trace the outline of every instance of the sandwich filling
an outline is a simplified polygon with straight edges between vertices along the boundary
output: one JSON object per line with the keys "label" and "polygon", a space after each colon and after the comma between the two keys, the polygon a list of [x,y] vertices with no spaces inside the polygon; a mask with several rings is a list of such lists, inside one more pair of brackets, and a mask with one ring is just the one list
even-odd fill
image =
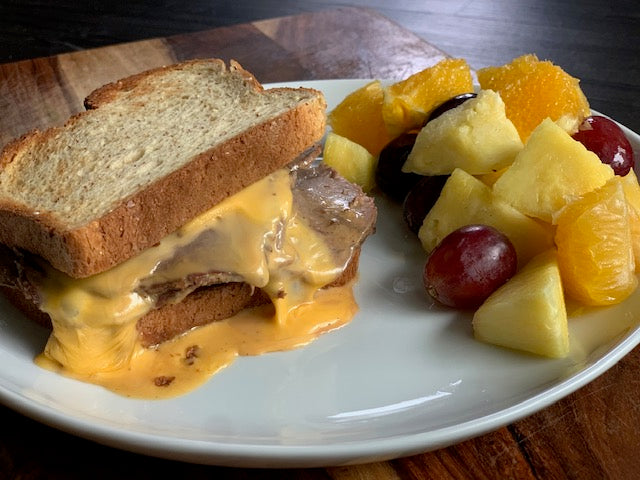
{"label": "sandwich filling", "polygon": [[[74,279],[40,261],[35,283],[39,308],[50,316],[53,329],[43,353],[38,359],[40,365],[135,396],[170,396],[192,388],[238,355],[293,348],[310,341],[318,334],[346,323],[357,309],[349,286],[321,290],[340,276],[367,235],[371,233],[375,220],[375,208],[371,200],[326,167],[313,165],[279,170],[220,203],[164,239],[157,245],[106,272],[83,279]],[[168,303],[178,303],[200,287],[241,282],[261,290],[270,300],[270,304],[244,311],[236,317],[199,328],[165,344],[148,348],[141,342],[136,322],[148,313]],[[183,377],[196,357],[200,363],[199,374],[175,389],[159,392],[157,388],[179,383],[166,361],[177,356],[181,352],[179,374]],[[139,389],[140,376],[152,375],[154,387]],[[205,367],[203,357],[210,359]]]}

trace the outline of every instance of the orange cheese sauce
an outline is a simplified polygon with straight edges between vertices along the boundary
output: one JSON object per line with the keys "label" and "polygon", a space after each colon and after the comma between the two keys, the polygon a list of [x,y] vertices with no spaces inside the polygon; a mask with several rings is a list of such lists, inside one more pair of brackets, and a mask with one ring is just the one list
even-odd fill
{"label": "orange cheese sauce", "polygon": [[202,385],[215,373],[228,366],[239,356],[252,356],[271,352],[289,350],[306,345],[322,334],[338,328],[349,322],[358,309],[350,285],[317,291],[313,302],[303,304],[291,310],[284,321],[277,321],[273,305],[267,305],[243,311],[233,317],[194,329],[172,340],[153,348],[146,349],[138,345],[127,367],[111,371],[85,374],[67,369],[43,354],[37,356],[36,363],[43,367],[82,381],[100,385],[123,396],[146,399],[165,399],[185,394]]}

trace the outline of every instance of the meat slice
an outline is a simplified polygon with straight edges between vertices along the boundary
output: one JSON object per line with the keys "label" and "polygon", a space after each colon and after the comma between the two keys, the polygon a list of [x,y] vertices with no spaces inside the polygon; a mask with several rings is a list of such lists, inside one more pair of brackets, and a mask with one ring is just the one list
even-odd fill
{"label": "meat slice", "polygon": [[[330,248],[336,264],[344,267],[348,265],[354,253],[374,230],[377,212],[373,199],[364,194],[360,187],[349,182],[323,163],[300,164],[291,171],[294,210],[314,230],[319,234]],[[157,307],[178,301],[196,288],[227,283],[244,281],[234,272],[209,271],[192,273],[183,278],[155,283],[153,277],[142,280],[138,293],[156,298]],[[156,272],[171,271],[173,262],[180,262],[183,257],[190,254],[189,250],[206,250],[208,241],[214,242],[216,238],[215,231],[205,231],[191,244],[181,248],[174,256],[156,267]]]}
{"label": "meat slice", "polygon": [[27,300],[36,304],[40,303],[37,285],[43,281],[44,272],[37,263],[33,261],[34,257],[15,249],[0,245],[0,287],[18,289]]}
{"label": "meat slice", "polygon": [[307,168],[298,170],[293,189],[294,206],[298,214],[321,236],[332,251],[337,263],[341,265],[346,265],[354,252],[368,236],[374,232],[377,214],[377,210],[372,198],[364,194],[360,187],[351,183],[339,175],[336,171],[321,163]]}

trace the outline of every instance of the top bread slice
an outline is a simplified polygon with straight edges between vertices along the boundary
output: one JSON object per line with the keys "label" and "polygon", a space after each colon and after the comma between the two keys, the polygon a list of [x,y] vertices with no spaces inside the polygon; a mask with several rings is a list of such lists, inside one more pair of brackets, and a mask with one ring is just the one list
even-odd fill
{"label": "top bread slice", "polygon": [[148,71],[107,85],[90,94],[84,102],[88,110],[70,118],[64,126],[29,133],[7,145],[0,154],[0,243],[38,254],[58,269],[74,277],[86,277],[114,266],[155,244],[162,238],[217,203],[292,161],[324,136],[327,104],[319,91],[301,88],[264,89],[252,75],[233,61],[228,67],[221,59],[191,61]]}

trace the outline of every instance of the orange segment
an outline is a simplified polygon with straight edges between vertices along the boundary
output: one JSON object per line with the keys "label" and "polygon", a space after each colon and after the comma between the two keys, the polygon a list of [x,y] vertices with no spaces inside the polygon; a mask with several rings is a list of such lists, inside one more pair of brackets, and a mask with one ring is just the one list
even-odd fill
{"label": "orange segment", "polygon": [[557,219],[556,242],[558,250],[558,262],[564,287],[568,295],[587,305],[607,305],[621,302],[633,292],[637,285],[627,202],[624,192],[621,178],[616,176],[602,187],[587,194],[566,206],[559,214]]}
{"label": "orange segment", "polygon": [[386,88],[384,92],[384,100],[382,111],[384,121],[391,136],[395,137],[412,129],[418,129],[422,127],[429,113],[443,102],[457,95],[474,91],[470,67],[464,59],[444,59],[438,63]]}
{"label": "orange segment", "polygon": [[584,118],[590,114],[589,104],[579,85],[579,80],[566,73],[563,69],[549,61],[541,61],[534,55],[524,55],[503,66],[479,69],[477,75],[481,88],[495,90],[500,94],[505,104],[507,117],[514,123],[524,142],[541,121],[548,117],[557,122],[566,130],[570,132],[575,131]]}
{"label": "orange segment", "polygon": [[351,93],[334,109],[329,113],[328,122],[335,133],[352,141],[364,147],[373,155],[377,155],[392,139],[388,133],[382,117],[382,108],[384,95],[380,81],[376,80]]}
{"label": "orange segment", "polygon": [[629,219],[631,231],[632,244],[636,263],[636,271],[640,271],[640,185],[633,169],[631,169],[627,175],[622,178],[622,182],[623,188],[629,209]]}

